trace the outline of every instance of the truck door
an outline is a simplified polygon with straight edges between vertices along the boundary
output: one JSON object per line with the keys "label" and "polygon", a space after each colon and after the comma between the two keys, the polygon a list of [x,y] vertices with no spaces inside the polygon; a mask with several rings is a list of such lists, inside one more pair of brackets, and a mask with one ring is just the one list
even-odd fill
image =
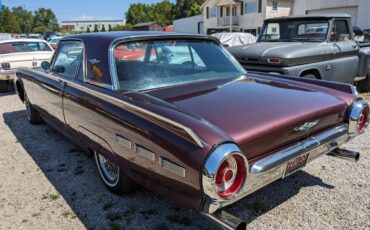
{"label": "truck door", "polygon": [[359,48],[358,44],[352,38],[351,31],[349,25],[349,21],[346,19],[335,19],[333,23],[333,27],[330,36],[330,40],[332,43],[333,56],[332,75],[332,80],[336,81],[347,82],[353,82],[355,76],[357,75],[359,60],[358,56]]}

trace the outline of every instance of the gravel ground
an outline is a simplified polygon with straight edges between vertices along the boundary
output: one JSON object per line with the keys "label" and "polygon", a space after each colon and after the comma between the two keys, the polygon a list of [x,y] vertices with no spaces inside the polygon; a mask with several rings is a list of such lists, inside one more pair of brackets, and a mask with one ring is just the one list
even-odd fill
{"label": "gravel ground", "polygon": [[[0,94],[0,230],[7,229],[160,229],[218,229],[216,225],[192,211],[184,209],[173,204],[149,191],[142,189],[129,196],[119,197],[107,191],[100,180],[92,158],[83,152],[68,140],[46,125],[31,126],[27,121],[24,106],[14,94]],[[246,220],[250,229],[370,229],[370,162],[369,131],[346,146],[362,153],[360,161],[356,164],[336,158],[324,157],[284,180],[280,180],[253,194],[236,204],[228,208],[228,211]]]}

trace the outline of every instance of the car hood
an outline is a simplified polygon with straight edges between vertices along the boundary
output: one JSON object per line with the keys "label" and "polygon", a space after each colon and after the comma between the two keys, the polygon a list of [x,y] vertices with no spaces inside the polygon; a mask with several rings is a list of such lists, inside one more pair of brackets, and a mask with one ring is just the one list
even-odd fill
{"label": "car hood", "polygon": [[258,43],[246,45],[241,47],[232,47],[228,49],[236,58],[249,58],[258,60],[259,59],[276,58],[289,59],[300,58],[304,56],[312,56],[321,55],[325,54],[325,50],[322,47],[324,43],[314,43],[292,42],[258,42]]}
{"label": "car hood", "polygon": [[[346,102],[332,95],[294,84],[250,77],[244,77],[231,81],[216,81],[193,84],[155,90],[145,93],[152,97],[160,99],[173,106],[179,110],[205,122],[222,132],[240,146],[249,159],[254,159],[269,152],[332,126],[342,122],[347,106]],[[311,121],[318,121],[318,125],[307,131],[294,131],[295,127]]]}

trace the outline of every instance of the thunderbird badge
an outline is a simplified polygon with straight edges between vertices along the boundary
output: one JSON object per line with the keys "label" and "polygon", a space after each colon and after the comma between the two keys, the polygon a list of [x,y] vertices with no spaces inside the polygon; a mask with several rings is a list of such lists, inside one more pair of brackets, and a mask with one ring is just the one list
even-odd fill
{"label": "thunderbird badge", "polygon": [[314,121],[304,123],[303,125],[296,127],[293,129],[295,132],[306,132],[310,130],[318,124],[320,120],[319,119]]}

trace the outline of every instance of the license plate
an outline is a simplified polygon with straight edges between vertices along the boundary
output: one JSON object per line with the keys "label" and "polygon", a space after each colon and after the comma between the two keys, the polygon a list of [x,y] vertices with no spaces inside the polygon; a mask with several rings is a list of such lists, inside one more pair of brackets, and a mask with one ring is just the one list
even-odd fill
{"label": "license plate", "polygon": [[301,155],[289,161],[287,164],[285,172],[285,176],[287,176],[293,173],[299,169],[305,166],[309,155],[309,153],[308,153]]}

